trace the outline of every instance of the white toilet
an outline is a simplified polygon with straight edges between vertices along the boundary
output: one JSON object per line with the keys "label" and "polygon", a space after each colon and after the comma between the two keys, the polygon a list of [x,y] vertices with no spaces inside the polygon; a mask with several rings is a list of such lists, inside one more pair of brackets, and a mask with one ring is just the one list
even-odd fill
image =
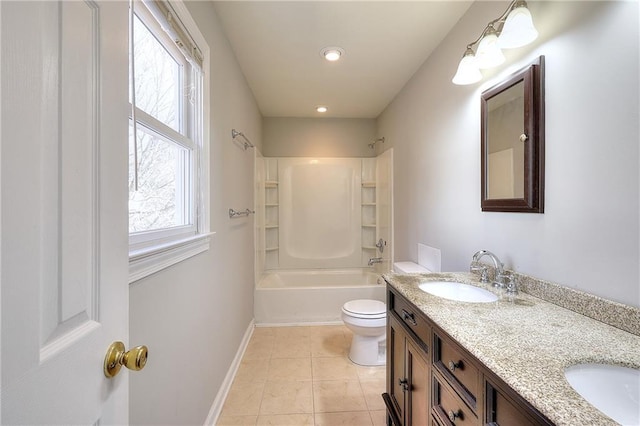
{"label": "white toilet", "polygon": [[349,355],[350,360],[359,365],[370,366],[384,365],[386,361],[386,303],[377,300],[365,299],[360,299],[347,302],[343,305],[342,312],[342,319],[346,327],[350,329],[354,334]]}
{"label": "white toilet", "polygon": [[[349,357],[356,364],[368,366],[384,365],[386,361],[386,304],[380,301],[367,299],[351,300],[344,304],[342,310],[342,319],[344,323],[354,334]],[[399,274],[439,272],[441,260],[440,250],[418,243],[418,263],[408,261],[394,263],[394,271]]]}

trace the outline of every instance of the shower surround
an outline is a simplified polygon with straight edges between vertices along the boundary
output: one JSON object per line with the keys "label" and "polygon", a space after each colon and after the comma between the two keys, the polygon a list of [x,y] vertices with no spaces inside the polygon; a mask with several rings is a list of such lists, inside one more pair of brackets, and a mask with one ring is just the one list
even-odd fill
{"label": "shower surround", "polygon": [[[378,282],[379,273],[387,270],[392,258],[391,216],[391,176],[392,152],[388,151],[376,158],[256,158],[256,271],[255,312],[256,322],[260,324],[305,323],[331,323],[340,321],[341,307],[346,301],[359,298],[370,298],[384,300],[384,286]],[[369,258],[381,256],[375,245],[380,238],[387,242],[383,256],[385,261],[374,268],[367,266]]]}

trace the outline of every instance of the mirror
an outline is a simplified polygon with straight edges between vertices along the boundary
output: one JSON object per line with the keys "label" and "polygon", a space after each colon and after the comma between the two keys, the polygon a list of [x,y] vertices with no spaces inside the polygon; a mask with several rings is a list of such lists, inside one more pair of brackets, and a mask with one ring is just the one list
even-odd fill
{"label": "mirror", "polygon": [[481,204],[483,211],[544,213],[544,55],[530,65],[497,85],[482,93],[481,106]]}

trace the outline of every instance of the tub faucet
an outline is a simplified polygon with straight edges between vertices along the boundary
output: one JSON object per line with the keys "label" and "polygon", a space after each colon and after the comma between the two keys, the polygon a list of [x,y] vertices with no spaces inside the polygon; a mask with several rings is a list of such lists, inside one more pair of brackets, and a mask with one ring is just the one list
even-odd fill
{"label": "tub faucet", "polygon": [[[500,288],[504,287],[504,280],[505,276],[504,271],[504,267],[503,263],[499,260],[497,256],[489,251],[485,250],[480,250],[473,255],[472,262],[479,262],[482,257],[487,256],[493,261],[495,269],[495,275],[493,283],[493,286]],[[473,272],[473,270],[482,270],[481,280],[481,282],[488,282],[486,271],[481,269],[483,267],[477,267],[472,266],[471,268]]]}
{"label": "tub faucet", "polygon": [[369,266],[373,266],[376,263],[382,263],[384,258],[380,257],[369,258],[368,264]]}

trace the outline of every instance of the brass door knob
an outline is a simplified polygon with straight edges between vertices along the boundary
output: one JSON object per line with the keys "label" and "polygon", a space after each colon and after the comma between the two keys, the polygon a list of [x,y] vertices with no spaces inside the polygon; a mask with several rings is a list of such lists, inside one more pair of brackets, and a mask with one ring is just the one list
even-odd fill
{"label": "brass door knob", "polygon": [[128,351],[125,351],[125,346],[123,342],[118,341],[111,344],[104,359],[104,373],[107,378],[111,378],[118,374],[123,365],[130,370],[137,371],[143,369],[146,364],[148,356],[148,348],[145,346],[138,346],[133,348]]}

